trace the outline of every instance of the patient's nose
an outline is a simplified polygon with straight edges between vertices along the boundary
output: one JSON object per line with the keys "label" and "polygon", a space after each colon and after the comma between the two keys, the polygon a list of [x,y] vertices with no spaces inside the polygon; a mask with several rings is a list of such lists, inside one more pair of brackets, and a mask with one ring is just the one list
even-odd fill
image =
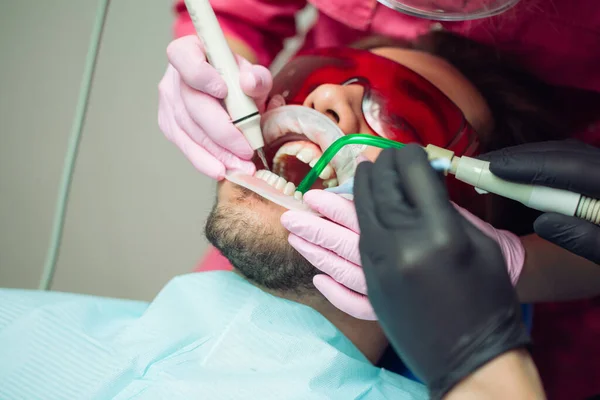
{"label": "patient's nose", "polygon": [[359,133],[361,116],[362,87],[355,85],[350,85],[346,86],[331,84],[323,84],[314,90],[305,100],[303,105],[314,109],[324,114],[336,123],[344,133],[348,134],[353,133]]}

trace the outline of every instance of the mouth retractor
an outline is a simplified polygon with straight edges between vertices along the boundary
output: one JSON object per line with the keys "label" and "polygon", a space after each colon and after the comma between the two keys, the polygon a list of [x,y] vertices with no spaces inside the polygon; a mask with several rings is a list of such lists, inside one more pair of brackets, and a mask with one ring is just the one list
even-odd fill
{"label": "mouth retractor", "polygon": [[[265,143],[269,144],[288,134],[298,134],[303,136],[321,151],[325,152],[338,140],[345,136],[336,124],[324,115],[310,108],[296,105],[289,105],[276,108],[265,113],[262,117],[261,122]],[[292,182],[287,182],[285,178],[267,170],[258,170],[253,177],[236,172],[227,172],[226,179],[250,190],[275,203],[288,209],[310,211],[309,207],[301,201],[303,192],[298,191]],[[313,183],[318,179],[320,175],[324,176],[334,171],[337,184],[342,184],[347,180],[353,177],[358,163],[357,158],[365,147],[350,144],[338,147],[328,158],[327,162],[320,162],[321,158],[310,160],[310,166],[314,168],[318,165],[319,170]]]}

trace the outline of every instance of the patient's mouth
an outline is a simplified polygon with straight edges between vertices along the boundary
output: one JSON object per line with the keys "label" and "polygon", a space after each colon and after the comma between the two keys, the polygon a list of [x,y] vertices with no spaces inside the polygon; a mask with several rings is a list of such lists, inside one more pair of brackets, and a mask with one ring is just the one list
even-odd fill
{"label": "patient's mouth", "polygon": [[[327,147],[344,134],[330,119],[318,112],[309,108],[300,106],[285,106],[270,111],[263,116],[263,133],[265,140],[265,154],[270,165],[271,171],[261,169],[256,172],[255,177],[260,179],[287,196],[292,196],[298,200],[302,200],[302,194],[295,188],[315,165]],[[335,187],[353,175],[356,162],[355,158],[357,150],[348,149],[339,153],[321,173],[312,188],[321,189]],[[342,173],[338,174],[339,169]]]}
{"label": "patient's mouth", "polygon": [[[321,148],[311,142],[306,140],[304,141],[297,141],[285,143],[277,151],[273,159],[273,172],[281,176],[286,176],[292,181],[296,183],[298,178],[293,175],[300,170],[302,176],[301,179],[305,176],[309,169],[315,166],[322,154]],[[319,176],[324,187],[333,187],[338,185],[334,168],[328,164]]]}
{"label": "patient's mouth", "polygon": [[[322,154],[321,150],[317,145],[310,141],[305,136],[300,140],[287,141],[281,145],[270,146],[266,145],[266,152],[270,163],[271,171],[262,169],[255,172],[255,177],[261,179],[286,195],[293,196],[298,200],[302,200],[302,194],[295,189],[319,159]],[[315,189],[321,189],[338,186],[338,182],[335,170],[333,166],[327,165],[312,188]],[[295,134],[289,134],[281,138],[284,139],[293,137],[296,138],[301,135]]]}
{"label": "patient's mouth", "polygon": [[[282,207],[292,210],[299,210],[319,214],[302,201],[302,194],[297,187],[329,146],[344,134],[334,122],[322,114],[308,107],[289,105],[275,108],[264,114],[261,119],[261,126],[265,142],[264,151],[270,170],[261,169],[263,166],[256,156],[255,163],[258,169],[253,176],[233,171],[227,173],[226,179],[231,182],[249,190]],[[338,186],[354,176],[357,164],[357,157],[364,150],[363,146],[349,145],[341,148],[322,172],[312,188],[321,189]]]}

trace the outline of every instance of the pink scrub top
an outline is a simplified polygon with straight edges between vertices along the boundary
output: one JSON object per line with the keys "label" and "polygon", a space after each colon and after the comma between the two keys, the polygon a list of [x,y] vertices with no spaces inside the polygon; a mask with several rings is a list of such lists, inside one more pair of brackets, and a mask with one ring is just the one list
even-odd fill
{"label": "pink scrub top", "polygon": [[[259,63],[267,66],[282,48],[284,39],[296,35],[294,15],[310,2],[318,11],[318,20],[309,33],[305,44],[306,48],[319,47],[343,46],[363,37],[374,34],[407,39],[413,38],[433,29],[443,29],[495,47],[501,51],[515,55],[527,69],[548,83],[600,92],[600,0],[522,0],[513,8],[503,14],[486,19],[462,22],[438,22],[408,16],[380,4],[375,0],[210,0],[220,22],[227,34],[237,37],[251,47],[257,55]],[[195,33],[183,0],[176,0],[177,19],[174,34],[178,37]]]}

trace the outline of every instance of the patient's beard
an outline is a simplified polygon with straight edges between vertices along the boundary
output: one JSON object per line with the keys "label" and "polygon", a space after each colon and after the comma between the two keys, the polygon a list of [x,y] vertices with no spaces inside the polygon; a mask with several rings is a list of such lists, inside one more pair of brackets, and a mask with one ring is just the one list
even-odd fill
{"label": "patient's beard", "polygon": [[206,237],[231,263],[236,269],[250,281],[262,287],[278,292],[293,292],[300,294],[316,290],[311,280],[319,271],[315,268],[294,249],[288,244],[285,231],[269,225],[256,217],[243,205],[234,205],[216,203],[208,218],[205,228]]}

